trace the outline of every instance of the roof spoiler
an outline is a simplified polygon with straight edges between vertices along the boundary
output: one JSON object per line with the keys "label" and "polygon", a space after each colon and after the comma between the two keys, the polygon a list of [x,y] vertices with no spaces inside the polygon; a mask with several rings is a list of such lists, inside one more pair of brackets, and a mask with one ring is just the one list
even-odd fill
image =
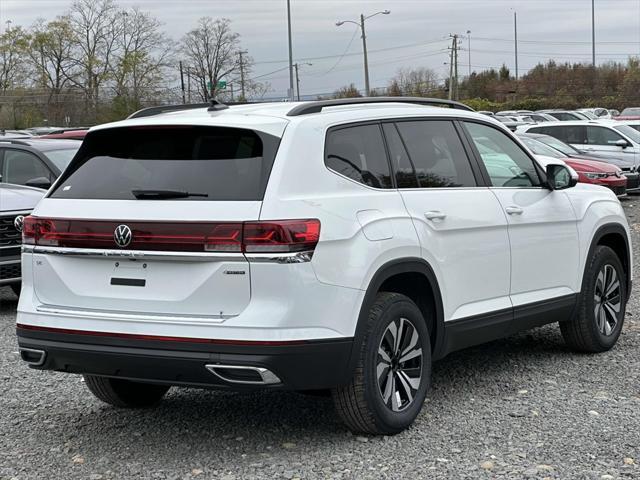
{"label": "roof spoiler", "polygon": [[131,119],[140,118],[158,115],[171,112],[184,111],[189,110],[206,108],[210,111],[216,111],[223,110],[229,107],[215,99],[211,99],[208,103],[189,104],[165,105],[145,108],[137,111],[126,118]]}

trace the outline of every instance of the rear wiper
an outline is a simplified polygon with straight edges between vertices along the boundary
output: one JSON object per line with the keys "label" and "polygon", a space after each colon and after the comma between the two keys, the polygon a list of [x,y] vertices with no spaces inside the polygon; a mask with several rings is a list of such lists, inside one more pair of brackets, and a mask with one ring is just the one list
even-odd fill
{"label": "rear wiper", "polygon": [[177,198],[200,197],[208,197],[208,194],[204,193],[196,193],[184,191],[174,190],[133,190],[130,192],[134,195],[136,199],[153,200],[172,199]]}

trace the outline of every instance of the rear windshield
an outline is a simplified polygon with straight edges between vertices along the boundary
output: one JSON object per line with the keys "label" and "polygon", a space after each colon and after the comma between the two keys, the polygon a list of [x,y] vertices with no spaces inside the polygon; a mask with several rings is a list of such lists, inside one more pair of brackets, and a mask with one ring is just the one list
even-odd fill
{"label": "rear windshield", "polygon": [[88,134],[78,154],[51,194],[50,198],[83,199],[117,199],[134,200],[141,197],[138,192],[181,192],[190,194],[174,199],[185,201],[243,201],[262,200],[280,138],[252,130],[222,127],[160,126],[156,127],[132,127],[101,130]]}

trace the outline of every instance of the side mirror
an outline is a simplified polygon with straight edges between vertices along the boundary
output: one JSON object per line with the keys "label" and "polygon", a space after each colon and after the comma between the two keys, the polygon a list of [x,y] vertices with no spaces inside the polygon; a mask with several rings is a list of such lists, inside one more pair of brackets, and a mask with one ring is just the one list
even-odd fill
{"label": "side mirror", "polygon": [[626,140],[622,139],[615,141],[614,145],[622,148],[625,149],[630,146],[629,142]]}
{"label": "side mirror", "polygon": [[26,182],[25,185],[28,186],[41,189],[47,190],[51,187],[52,183],[51,180],[45,177],[36,177],[38,178],[31,179]]}
{"label": "side mirror", "polygon": [[560,190],[574,187],[578,182],[578,176],[571,171],[567,166],[558,164],[550,164],[546,166],[547,184],[551,190]]}

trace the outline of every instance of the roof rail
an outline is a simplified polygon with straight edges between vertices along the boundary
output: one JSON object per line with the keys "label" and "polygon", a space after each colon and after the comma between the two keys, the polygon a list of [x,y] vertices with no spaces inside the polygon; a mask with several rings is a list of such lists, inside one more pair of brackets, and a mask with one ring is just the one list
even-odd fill
{"label": "roof rail", "polygon": [[367,97],[338,99],[314,101],[306,102],[296,106],[287,113],[287,116],[298,116],[321,112],[323,108],[327,107],[351,105],[373,104],[380,103],[406,103],[418,105],[446,107],[462,110],[471,111],[475,110],[459,102],[441,99],[432,98],[410,97],[395,97],[385,96],[383,97]]}
{"label": "roof rail", "polygon": [[228,106],[212,98],[208,103],[188,104],[168,105],[164,105],[153,107],[144,108],[133,113],[126,119],[132,119],[158,115],[171,112],[197,109],[208,108],[208,111],[216,111],[228,108]]}
{"label": "roof rail", "polygon": [[[0,136],[0,144],[7,144],[5,143],[11,144],[28,146],[32,146],[30,144],[22,139],[11,138],[5,139]],[[32,138],[28,138],[29,140],[33,140]]]}

